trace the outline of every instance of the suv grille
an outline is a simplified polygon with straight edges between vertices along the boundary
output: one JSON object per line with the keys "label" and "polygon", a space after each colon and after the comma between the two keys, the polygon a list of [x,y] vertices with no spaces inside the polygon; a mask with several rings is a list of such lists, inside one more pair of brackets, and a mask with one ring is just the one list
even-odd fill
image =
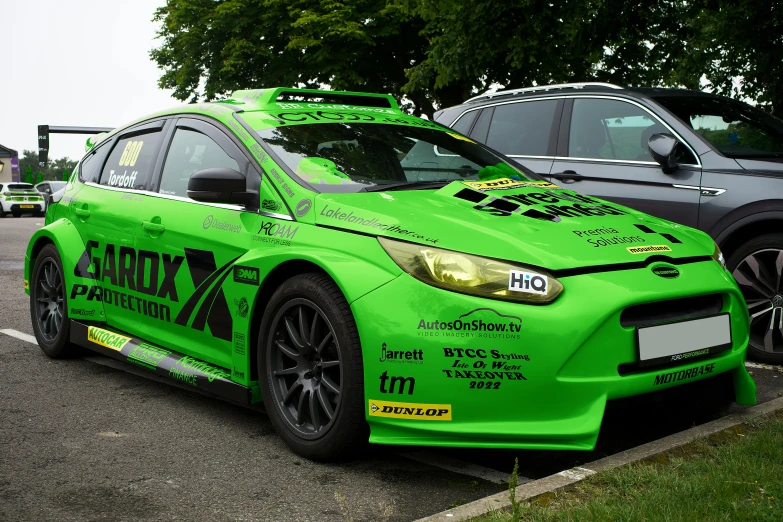
{"label": "suv grille", "polygon": [[647,303],[628,307],[621,313],[620,322],[623,327],[633,327],[657,324],[666,322],[677,321],[718,314],[723,309],[723,296],[719,294],[708,295]]}

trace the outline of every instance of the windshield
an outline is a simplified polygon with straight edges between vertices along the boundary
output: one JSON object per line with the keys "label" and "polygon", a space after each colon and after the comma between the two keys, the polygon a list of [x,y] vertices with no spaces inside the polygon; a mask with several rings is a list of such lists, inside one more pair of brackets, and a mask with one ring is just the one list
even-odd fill
{"label": "windshield", "polygon": [[390,124],[324,123],[272,128],[256,131],[294,175],[320,192],[356,192],[364,190],[383,190],[384,186],[391,188],[419,188],[455,180],[472,180],[505,177],[539,181],[543,179],[520,166],[510,163],[486,148],[459,134],[435,129]]}
{"label": "windshield", "polygon": [[722,98],[677,96],[656,98],[656,100],[688,124],[722,154],[732,158],[748,158],[783,157],[783,121],[747,104]]}

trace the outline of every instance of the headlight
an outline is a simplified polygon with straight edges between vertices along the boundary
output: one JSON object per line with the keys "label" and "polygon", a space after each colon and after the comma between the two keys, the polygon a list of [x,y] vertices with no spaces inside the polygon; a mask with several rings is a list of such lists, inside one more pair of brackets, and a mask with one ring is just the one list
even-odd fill
{"label": "headlight", "polygon": [[544,304],[552,302],[563,290],[562,284],[546,272],[526,266],[488,258],[379,237],[380,244],[398,265],[409,274],[427,284],[455,292],[493,299],[534,304]]}
{"label": "headlight", "polygon": [[720,249],[716,242],[714,252],[712,256],[712,258],[716,261],[725,269],[727,269],[725,259]]}

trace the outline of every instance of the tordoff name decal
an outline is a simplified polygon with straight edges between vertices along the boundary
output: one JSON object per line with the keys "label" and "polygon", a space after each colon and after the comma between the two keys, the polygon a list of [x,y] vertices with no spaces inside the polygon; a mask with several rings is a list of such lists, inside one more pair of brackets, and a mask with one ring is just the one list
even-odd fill
{"label": "tordoff name decal", "polygon": [[90,326],[88,329],[88,341],[119,352],[131,339],[97,327]]}
{"label": "tordoff name decal", "polygon": [[369,416],[416,420],[429,420],[452,421],[452,406],[449,404],[424,404],[369,400]]}
{"label": "tordoff name decal", "polygon": [[714,370],[715,363],[708,364],[686,370],[672,372],[661,374],[656,376],[654,382],[655,386],[681,381],[705,374],[711,374]]}

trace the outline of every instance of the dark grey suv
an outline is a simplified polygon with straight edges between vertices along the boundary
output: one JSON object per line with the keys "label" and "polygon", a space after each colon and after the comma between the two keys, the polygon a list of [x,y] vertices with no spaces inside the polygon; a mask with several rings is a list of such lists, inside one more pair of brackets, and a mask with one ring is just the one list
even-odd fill
{"label": "dark grey suv", "polygon": [[481,95],[435,114],[435,120],[491,147],[562,186],[633,207],[650,214],[701,229],[714,238],[726,256],[728,266],[743,290],[751,318],[750,356],[761,361],[783,363],[783,121],[743,103],[714,95],[678,89],[630,89],[608,84],[584,83],[518,89]]}

